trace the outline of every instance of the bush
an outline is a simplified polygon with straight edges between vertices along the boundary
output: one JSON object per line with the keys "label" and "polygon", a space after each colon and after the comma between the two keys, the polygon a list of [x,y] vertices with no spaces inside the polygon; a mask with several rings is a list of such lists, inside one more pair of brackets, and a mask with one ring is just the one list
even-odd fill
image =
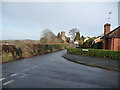
{"label": "bush", "polygon": [[60,50],[65,48],[69,45],[65,44],[52,45],[48,45],[36,44],[25,44],[23,47],[23,45],[18,47],[14,45],[2,45],[2,49],[3,47],[2,52],[3,52],[2,55],[2,62],[6,62],[22,58],[25,58],[34,56],[50,52],[52,52]]}
{"label": "bush", "polygon": [[97,49],[89,49],[89,51],[88,52],[84,51],[82,51],[82,48],[71,48],[67,49],[67,52],[71,54],[84,55],[91,56],[102,57],[112,59],[120,60],[120,51],[109,50]]}

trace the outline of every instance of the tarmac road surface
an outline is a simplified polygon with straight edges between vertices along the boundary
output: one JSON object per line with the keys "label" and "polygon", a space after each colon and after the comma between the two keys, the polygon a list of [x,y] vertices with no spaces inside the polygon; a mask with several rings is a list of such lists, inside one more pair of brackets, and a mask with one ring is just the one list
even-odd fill
{"label": "tarmac road surface", "polygon": [[117,88],[118,86],[118,72],[116,71],[105,70],[103,69],[91,67],[75,63],[67,60],[62,57],[63,54],[66,53],[66,50],[62,50],[62,51],[55,52],[47,54],[42,55],[40,56],[36,56],[31,58],[15,61],[3,64],[2,67],[2,73],[3,75],[1,79],[0,77],[0,82],[2,82],[3,89],[4,88]]}

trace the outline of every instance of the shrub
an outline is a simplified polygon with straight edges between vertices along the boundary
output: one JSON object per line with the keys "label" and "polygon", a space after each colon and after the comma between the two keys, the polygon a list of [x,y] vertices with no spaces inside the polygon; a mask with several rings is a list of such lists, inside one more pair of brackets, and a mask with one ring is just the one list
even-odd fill
{"label": "shrub", "polygon": [[23,45],[18,47],[14,45],[3,45],[2,48],[3,48],[2,51],[3,52],[2,57],[2,62],[6,62],[14,60],[21,58],[31,57],[34,56],[50,52],[52,52],[60,50],[65,48],[69,45],[65,44],[52,45],[48,45],[36,44],[25,44],[23,47]]}
{"label": "shrub", "polygon": [[89,51],[88,52],[82,51],[82,48],[69,48],[68,50],[67,48],[67,52],[71,54],[83,55],[92,56],[102,57],[112,59],[120,60],[120,51],[109,50],[97,49],[89,49]]}

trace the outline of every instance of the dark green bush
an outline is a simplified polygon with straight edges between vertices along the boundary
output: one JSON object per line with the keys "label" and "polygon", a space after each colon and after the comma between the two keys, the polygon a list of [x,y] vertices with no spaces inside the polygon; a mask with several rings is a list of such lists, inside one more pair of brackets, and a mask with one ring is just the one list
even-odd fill
{"label": "dark green bush", "polygon": [[109,50],[97,49],[89,49],[89,51],[88,52],[84,51],[82,51],[82,48],[71,48],[67,49],[67,52],[71,54],[84,55],[91,56],[102,57],[112,59],[120,60],[120,51]]}

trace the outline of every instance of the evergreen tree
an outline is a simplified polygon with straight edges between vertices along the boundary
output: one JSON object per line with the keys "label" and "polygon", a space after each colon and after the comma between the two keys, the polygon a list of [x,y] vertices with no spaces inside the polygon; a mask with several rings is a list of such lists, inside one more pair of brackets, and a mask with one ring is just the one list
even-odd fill
{"label": "evergreen tree", "polygon": [[61,37],[60,33],[58,33],[57,38],[60,39],[61,39]]}
{"label": "evergreen tree", "polygon": [[62,34],[58,33],[57,38],[57,42],[59,43],[63,43],[64,42],[61,37],[61,35]]}
{"label": "evergreen tree", "polygon": [[76,35],[74,41],[79,40],[80,40],[80,33],[78,32],[76,32]]}
{"label": "evergreen tree", "polygon": [[83,42],[85,38],[82,34],[81,39]]}

